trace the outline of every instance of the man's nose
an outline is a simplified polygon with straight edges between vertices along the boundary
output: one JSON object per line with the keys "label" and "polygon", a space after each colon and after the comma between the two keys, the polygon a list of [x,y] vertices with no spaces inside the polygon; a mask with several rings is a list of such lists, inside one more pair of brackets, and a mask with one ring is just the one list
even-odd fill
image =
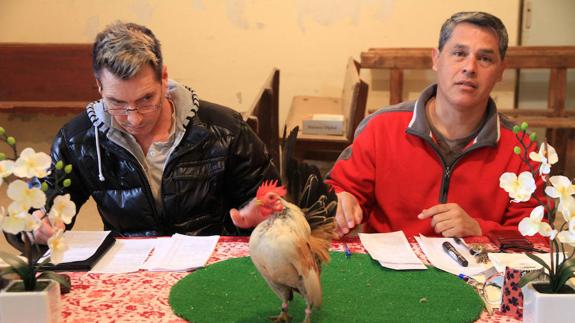
{"label": "man's nose", "polygon": [[140,123],[142,119],[142,116],[140,112],[136,109],[131,108],[126,110],[127,112],[127,118],[130,124],[132,125],[136,125]]}
{"label": "man's nose", "polygon": [[469,76],[475,75],[477,67],[477,58],[472,55],[471,55],[469,56],[468,56],[463,67],[463,73]]}

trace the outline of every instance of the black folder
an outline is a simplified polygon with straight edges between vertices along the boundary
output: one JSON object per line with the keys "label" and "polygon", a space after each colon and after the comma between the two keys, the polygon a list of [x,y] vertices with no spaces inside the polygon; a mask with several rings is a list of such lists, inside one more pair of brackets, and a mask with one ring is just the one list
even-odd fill
{"label": "black folder", "polygon": [[85,260],[72,262],[60,263],[56,265],[49,263],[42,265],[40,268],[41,271],[48,271],[46,270],[55,271],[88,271],[92,269],[92,268],[107,251],[112,247],[115,242],[115,236],[110,232],[106,237],[93,255]]}

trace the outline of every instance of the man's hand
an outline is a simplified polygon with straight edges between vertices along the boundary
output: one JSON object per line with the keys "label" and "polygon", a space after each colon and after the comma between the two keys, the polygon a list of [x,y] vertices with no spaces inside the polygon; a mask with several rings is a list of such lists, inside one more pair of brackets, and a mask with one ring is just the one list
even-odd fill
{"label": "man's hand", "polygon": [[447,204],[438,204],[428,209],[424,209],[418,216],[419,219],[423,219],[432,217],[431,224],[436,233],[440,234],[445,237],[454,237],[477,236],[482,235],[482,231],[477,221],[469,216],[457,203],[449,203]]}
{"label": "man's hand", "polygon": [[336,194],[338,198],[338,202],[336,214],[337,233],[340,238],[344,235],[350,232],[351,229],[360,224],[363,218],[363,212],[356,197],[351,194],[347,192],[341,192]]}
{"label": "man's hand", "polygon": [[50,223],[47,217],[44,217],[45,213],[40,210],[38,210],[33,213],[34,217],[35,215],[38,219],[42,219],[41,224],[34,232],[35,243],[36,242],[40,244],[47,244],[48,239],[55,233],[57,229],[65,230],[65,226],[62,222],[56,223],[53,227]]}

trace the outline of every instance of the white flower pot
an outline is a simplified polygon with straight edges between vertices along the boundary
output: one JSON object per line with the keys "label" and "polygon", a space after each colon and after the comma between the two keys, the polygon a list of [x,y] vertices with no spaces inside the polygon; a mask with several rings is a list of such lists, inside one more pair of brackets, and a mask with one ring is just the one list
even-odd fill
{"label": "white flower pot", "polygon": [[37,291],[30,291],[18,292],[10,291],[12,286],[17,284],[21,284],[21,281],[11,281],[6,288],[0,291],[0,322],[3,323],[45,323],[58,323],[60,320],[60,286],[56,281],[50,280],[40,280],[37,282],[47,282],[47,286],[43,290]]}
{"label": "white flower pot", "polygon": [[523,296],[523,319],[525,323],[547,322],[560,323],[567,322],[571,323],[575,322],[575,294],[550,294],[538,292],[533,286],[534,283],[538,285],[538,282],[531,282],[522,288]]}

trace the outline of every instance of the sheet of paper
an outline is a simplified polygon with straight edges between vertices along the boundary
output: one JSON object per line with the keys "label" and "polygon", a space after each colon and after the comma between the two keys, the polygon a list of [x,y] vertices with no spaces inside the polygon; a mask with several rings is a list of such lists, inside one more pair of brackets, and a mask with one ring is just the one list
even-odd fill
{"label": "sheet of paper", "polygon": [[397,270],[410,270],[414,269],[423,270],[428,269],[413,251],[405,235],[402,231],[395,231],[397,232],[369,234],[360,233],[359,236],[363,246],[368,252],[372,258],[378,261],[384,267]]}
{"label": "sheet of paper", "polygon": [[[488,256],[497,271],[501,273],[505,273],[505,267],[508,267],[516,269],[531,270],[537,270],[543,267],[538,263],[523,253],[489,253]],[[536,255],[543,260],[550,266],[550,253],[536,253]],[[563,258],[561,254],[561,259]]]}
{"label": "sheet of paper", "polygon": [[[102,243],[110,231],[64,231],[64,239],[69,248],[63,253],[62,263],[81,261],[85,260],[95,254],[98,248]],[[49,249],[41,260],[49,256]]]}
{"label": "sheet of paper", "polygon": [[187,271],[205,266],[209,258],[215,249],[220,236],[188,236],[179,234],[175,234],[170,239],[161,239],[156,246],[152,255],[141,268],[152,271]]}
{"label": "sheet of paper", "polygon": [[158,239],[117,239],[115,243],[112,247],[98,262],[92,269],[90,272],[95,273],[122,273],[135,272],[139,270],[149,256],[151,251],[155,246]]}
{"label": "sheet of paper", "polygon": [[[469,276],[477,275],[491,268],[491,264],[478,263],[475,258],[469,254],[469,251],[462,246],[457,244],[452,238],[431,238],[420,235],[421,236],[415,238],[431,264],[437,268],[456,275],[463,274]],[[462,256],[469,262],[467,268],[461,265],[445,252],[442,245],[444,241],[449,241]]]}

